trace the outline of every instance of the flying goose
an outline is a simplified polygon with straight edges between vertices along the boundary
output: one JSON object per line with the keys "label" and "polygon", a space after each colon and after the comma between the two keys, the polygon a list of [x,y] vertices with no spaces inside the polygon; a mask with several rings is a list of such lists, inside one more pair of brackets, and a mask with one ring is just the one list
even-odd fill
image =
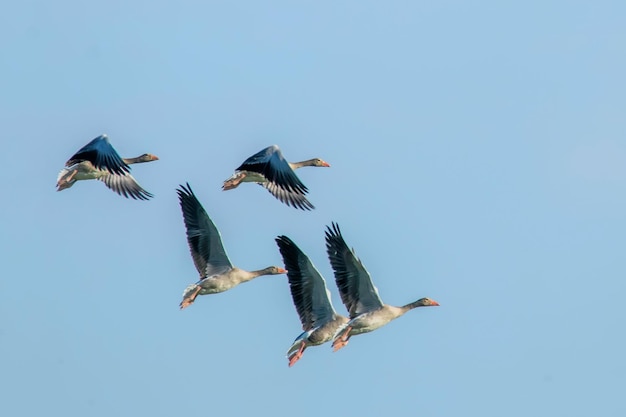
{"label": "flying goose", "polygon": [[286,236],[277,236],[276,241],[285,264],[293,302],[300,319],[304,332],[297,337],[287,352],[287,357],[289,361],[289,367],[293,366],[302,356],[306,347],[320,345],[331,340],[338,329],[349,321],[347,317],[337,314],[332,305],[330,298],[330,293],[323,278],[309,259],[298,247],[293,241]]}
{"label": "flying goose", "polygon": [[219,231],[208,215],[187,183],[186,187],[182,185],[177,191],[186,229],[188,243],[193,261],[200,276],[200,280],[186,288],[183,293],[183,299],[179,305],[182,310],[193,303],[198,295],[214,294],[229,290],[242,283],[247,282],[259,276],[283,274],[287,271],[274,265],[260,270],[248,271],[233,266],[224,249]]}
{"label": "flying goose", "polygon": [[305,166],[324,167],[331,167],[328,163],[319,158],[316,158],[294,163],[286,161],[277,145],[271,145],[245,160],[235,171],[233,175],[225,181],[222,187],[224,191],[233,189],[243,182],[254,182],[263,186],[276,198],[287,205],[304,210],[314,209],[313,205],[306,199],[305,194],[309,191],[295,174],[294,170]]}
{"label": "flying goose", "polygon": [[339,227],[336,223],[332,223],[332,227],[327,226],[326,237],[326,243],[327,251],[331,265],[334,271],[336,283],[343,302],[349,312],[350,320],[334,334],[332,346],[335,352],[347,344],[351,336],[373,331],[385,325],[415,308],[427,306],[440,306],[437,302],[428,298],[423,298],[400,307],[384,304],[381,299],[377,289],[373,284],[369,274],[361,262],[356,256],[353,250],[350,250],[344,240]]}
{"label": "flying goose", "polygon": [[158,160],[159,158],[151,154],[144,154],[135,158],[121,158],[111,144],[107,136],[103,134],[95,138],[77,152],[66,162],[65,167],[60,172],[57,179],[57,191],[61,191],[74,185],[75,181],[96,179],[103,182],[108,188],[125,197],[142,200],[147,200],[154,196],[139,185],[130,173],[129,165]]}

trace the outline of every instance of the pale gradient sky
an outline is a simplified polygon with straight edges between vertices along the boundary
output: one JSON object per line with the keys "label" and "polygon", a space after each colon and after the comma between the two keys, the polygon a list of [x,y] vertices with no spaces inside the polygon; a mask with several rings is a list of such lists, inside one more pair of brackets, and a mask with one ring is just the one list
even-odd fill
{"label": "pale gradient sky", "polygon": [[[622,1],[436,1],[335,1],[195,2],[129,1],[85,2],[9,1],[0,12],[0,115],[4,204],[0,224],[0,416],[62,415],[67,417],[253,415],[343,416],[410,415],[482,417],[625,416],[626,286],[626,82],[626,4]],[[301,330],[284,276],[263,277],[222,294],[201,297],[186,311],[177,310],[183,289],[198,278],[187,248],[175,187],[188,181],[220,230],[233,263],[250,270],[282,262],[273,238],[285,233],[305,251],[328,281],[337,310],[343,312],[324,249],[323,228],[335,220],[371,274],[384,301],[398,306],[428,295],[442,306],[416,310],[374,333],[354,337],[346,348],[333,354],[329,345],[308,349],[302,360],[289,370],[284,353]],[[99,183],[80,183],[58,194],[54,187],[57,172],[77,149],[104,132],[122,156],[156,153],[160,161],[133,167],[134,177],[156,197],[148,202],[123,199]],[[332,164],[330,169],[303,168],[299,173],[317,210],[304,213],[281,204],[260,187],[248,184],[224,193],[219,186],[243,160],[269,144],[278,144],[290,161],[320,157]]]}

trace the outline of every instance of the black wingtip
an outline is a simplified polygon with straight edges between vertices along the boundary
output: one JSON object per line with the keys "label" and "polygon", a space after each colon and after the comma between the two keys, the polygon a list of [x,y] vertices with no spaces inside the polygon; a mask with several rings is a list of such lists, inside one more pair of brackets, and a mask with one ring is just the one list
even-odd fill
{"label": "black wingtip", "polygon": [[188,182],[187,181],[186,185],[179,184],[179,188],[177,189],[176,190],[179,197],[186,196],[195,196],[195,195]]}
{"label": "black wingtip", "polygon": [[340,237],[342,236],[341,231],[338,224],[335,222],[331,222],[331,226],[327,226],[326,234],[327,238]]}
{"label": "black wingtip", "polygon": [[125,190],[124,192],[124,196],[128,198],[129,197],[136,200],[140,200],[147,201],[154,197],[154,195],[148,191],[142,190],[135,194],[131,193],[127,196]]}
{"label": "black wingtip", "polygon": [[281,253],[284,257],[287,253],[293,250],[297,247],[293,241],[288,237],[284,235],[280,235],[275,238],[275,241]]}
{"label": "black wingtip", "polygon": [[276,243],[280,245],[281,244],[288,244],[293,243],[291,240],[291,239],[284,235],[280,235],[275,238]]}

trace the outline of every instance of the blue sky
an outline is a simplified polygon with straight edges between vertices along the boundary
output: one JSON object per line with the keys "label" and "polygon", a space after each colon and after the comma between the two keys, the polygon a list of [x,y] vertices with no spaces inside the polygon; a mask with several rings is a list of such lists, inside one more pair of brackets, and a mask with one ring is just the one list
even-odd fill
{"label": "blue sky", "polygon": [[[66,416],[297,414],[301,416],[398,414],[440,416],[623,416],[626,412],[623,390],[626,380],[624,321],[626,218],[626,113],[625,3],[616,1],[529,1],[521,3],[486,1],[125,2],[22,1],[5,5],[0,16],[0,114],[4,199],[1,222],[0,338],[2,415],[25,416],[62,413]],[[177,310],[183,289],[198,278],[187,248],[175,187],[188,181],[220,230],[233,264],[250,270],[282,264],[273,237],[285,233],[307,253],[329,283],[337,311],[343,312],[324,249],[323,228],[335,220],[370,272],[384,301],[398,306],[428,295],[442,306],[414,311],[374,333],[354,337],[346,348],[333,354],[329,345],[309,349],[291,370],[283,354],[301,331],[284,276],[263,277],[222,294],[201,297],[188,310]],[[67,159],[93,137],[106,132],[122,157],[154,152],[161,160],[132,168],[134,176],[155,198],[148,202],[123,199],[94,181],[55,193],[55,177]],[[317,210],[304,213],[281,204],[260,187],[247,184],[225,193],[220,185],[243,160],[269,144],[278,144],[290,161],[320,157],[332,164],[330,169],[303,168],[299,173]]]}

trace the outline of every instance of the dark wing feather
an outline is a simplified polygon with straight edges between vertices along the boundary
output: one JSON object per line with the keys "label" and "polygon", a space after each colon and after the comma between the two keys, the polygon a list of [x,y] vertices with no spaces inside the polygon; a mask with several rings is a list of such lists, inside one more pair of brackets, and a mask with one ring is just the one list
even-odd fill
{"label": "dark wing feather", "polygon": [[187,237],[189,246],[194,263],[199,273],[201,278],[223,273],[229,270],[233,267],[224,249],[219,231],[211,220],[191,189],[188,182],[186,186],[181,185],[177,191],[186,229]]}
{"label": "dark wing feather", "polygon": [[126,173],[124,174],[109,174],[99,178],[109,188],[119,194],[127,198],[129,197],[134,199],[143,200],[147,200],[153,196],[153,195],[141,187],[131,174]]}
{"label": "dark wing feather", "polygon": [[363,313],[383,307],[383,303],[379,296],[378,291],[372,282],[369,274],[361,262],[354,253],[346,244],[336,223],[332,223],[332,227],[328,226],[326,233],[326,244],[328,256],[332,267],[334,271],[336,283],[343,302],[349,312],[351,319]]}
{"label": "dark wing feather", "polygon": [[330,301],[330,295],[323,278],[309,259],[292,240],[285,236],[278,236],[276,240],[285,265],[293,301],[301,321],[303,330],[308,331],[331,321],[336,313]]}
{"label": "dark wing feather", "polygon": [[311,210],[315,208],[313,204],[309,202],[307,198],[302,194],[294,193],[286,190],[282,188],[278,185],[274,183],[267,182],[260,184],[265,188],[276,198],[283,203],[296,208],[304,210]]}
{"label": "dark wing feather", "polygon": [[288,205],[305,210],[309,210],[315,207],[306,199],[305,195],[308,191],[307,187],[302,183],[288,163],[284,158],[278,146],[273,145],[262,150],[249,158],[241,165],[236,169],[239,171],[249,171],[257,173],[263,176],[268,181],[262,184],[271,194],[282,202]]}
{"label": "dark wing feather", "polygon": [[103,169],[107,170],[112,174],[123,175],[130,172],[130,168],[124,162],[112,146],[106,135],[101,135],[91,141],[77,152],[66,162],[66,166],[70,166],[83,161],[89,161],[98,169]]}

